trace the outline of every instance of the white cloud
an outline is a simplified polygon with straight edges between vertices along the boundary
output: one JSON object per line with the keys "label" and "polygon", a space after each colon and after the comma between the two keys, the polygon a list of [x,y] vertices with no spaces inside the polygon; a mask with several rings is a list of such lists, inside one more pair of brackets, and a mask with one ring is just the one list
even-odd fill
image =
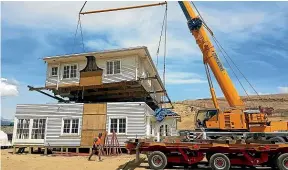
{"label": "white cloud", "polygon": [[279,92],[282,93],[288,93],[288,87],[280,87],[282,86],[278,87]]}
{"label": "white cloud", "polygon": [[18,96],[18,87],[17,89],[18,82],[15,80],[10,80],[3,78],[1,78],[0,88],[1,96]]}
{"label": "white cloud", "polygon": [[185,72],[168,72],[166,75],[165,82],[168,84],[194,84],[203,83],[207,83],[207,81],[203,79],[202,78],[201,76],[195,73]]}

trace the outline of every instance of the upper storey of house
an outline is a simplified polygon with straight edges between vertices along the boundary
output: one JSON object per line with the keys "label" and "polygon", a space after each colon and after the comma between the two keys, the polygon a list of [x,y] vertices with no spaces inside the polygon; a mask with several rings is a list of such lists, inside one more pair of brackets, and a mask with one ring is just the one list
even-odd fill
{"label": "upper storey of house", "polygon": [[56,94],[74,101],[104,102],[127,101],[150,101],[157,105],[161,103],[162,96],[167,96],[166,91],[148,50],[147,47],[142,46],[138,47],[110,50],[93,52],[67,55],[46,57],[43,59],[47,64],[47,70],[45,88],[51,90]]}

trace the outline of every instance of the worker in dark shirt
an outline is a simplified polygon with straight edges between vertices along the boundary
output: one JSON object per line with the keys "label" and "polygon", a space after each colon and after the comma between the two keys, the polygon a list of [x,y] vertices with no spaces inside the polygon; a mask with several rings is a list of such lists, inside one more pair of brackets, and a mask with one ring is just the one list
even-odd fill
{"label": "worker in dark shirt", "polygon": [[102,161],[101,156],[102,151],[101,142],[102,133],[99,133],[98,137],[94,139],[93,144],[93,148],[91,153],[88,159],[90,161],[92,156],[97,152],[98,152],[99,161]]}

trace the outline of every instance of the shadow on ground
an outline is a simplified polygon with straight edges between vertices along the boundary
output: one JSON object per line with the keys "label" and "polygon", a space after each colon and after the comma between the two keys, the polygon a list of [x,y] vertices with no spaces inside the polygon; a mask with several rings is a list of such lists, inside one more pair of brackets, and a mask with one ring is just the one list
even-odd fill
{"label": "shadow on ground", "polygon": [[148,161],[145,161],[145,158],[140,158],[138,162],[136,164],[135,159],[132,160],[124,164],[119,166],[117,169],[118,170],[133,170],[137,168],[141,168],[141,167],[146,169],[150,167],[147,167],[141,166],[141,163],[144,163]]}

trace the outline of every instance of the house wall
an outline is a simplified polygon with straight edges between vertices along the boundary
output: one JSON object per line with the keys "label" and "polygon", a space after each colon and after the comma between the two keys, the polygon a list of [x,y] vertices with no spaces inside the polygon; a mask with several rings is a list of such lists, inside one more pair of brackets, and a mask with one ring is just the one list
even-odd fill
{"label": "house wall", "polygon": [[[124,56],[111,58],[107,58],[103,59],[98,57],[96,60],[97,66],[103,69],[103,73],[102,78],[103,83],[110,83],[114,82],[127,81],[136,80],[136,60],[137,56],[132,55],[134,56]],[[55,86],[57,85],[57,81],[59,81],[58,85],[60,86],[72,84],[78,84],[80,79],[80,71],[85,68],[87,61],[83,59],[84,60],[56,63],[48,63],[47,67],[46,78],[46,86]],[[121,66],[121,72],[120,74],[108,75],[106,73],[106,62],[112,60],[120,60]],[[75,78],[67,79],[63,79],[63,72],[65,64],[76,64],[78,65],[77,70],[77,77]],[[51,70],[53,66],[58,66],[58,73],[59,77],[52,77],[51,74]]]}
{"label": "house wall", "polygon": [[[80,146],[80,142],[81,138],[80,136],[82,119],[83,108],[83,104],[29,104],[25,105],[17,105],[16,110],[14,126],[13,137],[13,145],[24,145],[33,144],[49,146]],[[18,119],[22,118],[30,119],[37,118],[46,118],[45,140],[37,139],[16,139],[16,135]],[[61,135],[62,129],[62,118],[79,118],[79,124],[78,135]]]}
{"label": "house wall", "polygon": [[[33,145],[56,146],[63,146],[67,147],[80,146],[81,142],[82,130],[82,124],[84,104],[78,103],[69,104],[37,104],[17,105],[15,117],[13,136],[13,145]],[[129,139],[140,138],[145,138],[151,136],[155,136],[159,135],[159,127],[163,124],[168,124],[171,129],[171,135],[173,136],[177,134],[177,127],[176,118],[171,118],[167,117],[161,122],[155,121],[155,117],[153,115],[153,110],[144,102],[119,102],[115,103],[107,103],[106,124],[106,130],[108,133],[108,139],[110,143],[112,135],[110,132],[111,119],[116,118],[126,118],[126,128],[125,133],[121,134],[117,134],[117,138],[120,146],[125,146],[124,142]],[[39,118],[45,118],[46,120],[45,138],[40,140],[26,139],[16,139],[17,123],[18,119],[22,118],[30,119]],[[63,118],[75,118],[79,119],[79,123],[78,134],[68,135],[63,135]],[[153,126],[153,135],[150,134],[150,124],[154,125]]]}
{"label": "house wall", "polygon": [[146,137],[146,121],[145,123],[146,116],[145,109],[147,105],[143,102],[122,102],[120,103],[107,103],[107,117],[106,130],[108,131],[109,141],[111,140],[110,128],[110,126],[109,128],[111,118],[126,118],[126,130],[127,128],[126,134],[117,134],[117,138],[120,146],[125,146],[124,142],[128,140],[129,139]]}

